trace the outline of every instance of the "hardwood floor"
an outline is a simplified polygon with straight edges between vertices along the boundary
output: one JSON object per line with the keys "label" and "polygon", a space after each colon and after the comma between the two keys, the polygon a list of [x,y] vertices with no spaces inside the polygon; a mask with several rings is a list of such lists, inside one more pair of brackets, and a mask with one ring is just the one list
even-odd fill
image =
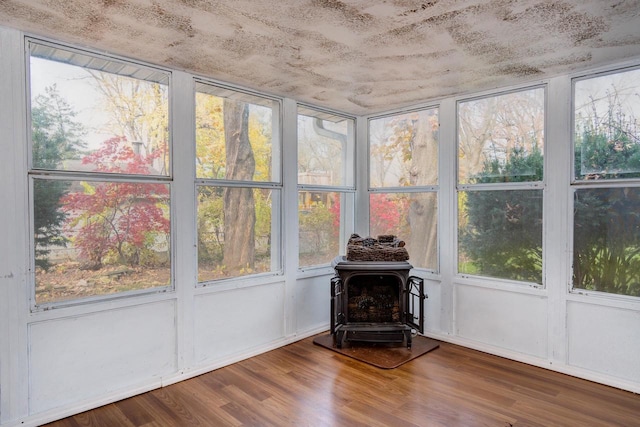
{"label": "hardwood floor", "polygon": [[382,370],[341,355],[313,344],[312,337],[195,378],[52,423],[48,427],[110,426],[442,426],[640,426],[640,399],[639,395],[445,343],[435,350],[393,370]]}

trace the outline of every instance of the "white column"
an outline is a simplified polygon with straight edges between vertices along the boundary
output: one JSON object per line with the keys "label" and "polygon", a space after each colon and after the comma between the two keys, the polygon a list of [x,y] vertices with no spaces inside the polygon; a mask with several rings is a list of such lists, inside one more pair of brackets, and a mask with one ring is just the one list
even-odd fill
{"label": "white column", "polygon": [[545,283],[548,293],[548,357],[550,361],[562,364],[567,363],[567,332],[566,317],[568,289],[570,278],[570,252],[571,232],[569,228],[569,218],[573,211],[569,185],[572,159],[571,150],[571,101],[572,95],[570,78],[566,76],[550,79],[547,89],[545,157],[545,170],[544,221],[543,264],[545,268]]}
{"label": "white column", "polygon": [[25,62],[22,32],[0,28],[0,103],[0,376],[0,424],[28,415],[28,337],[27,324],[29,313],[29,298],[32,288],[33,273],[30,269],[28,247],[29,231],[27,161],[27,152],[25,82]]}
{"label": "white column", "polygon": [[283,152],[283,218],[282,223],[284,239],[283,243],[283,260],[285,283],[284,331],[286,336],[294,335],[297,331],[296,306],[296,286],[298,266],[298,207],[297,184],[297,105],[294,100],[286,98],[283,101],[283,132],[282,136]]}
{"label": "white column", "polygon": [[193,77],[185,72],[173,71],[172,76],[172,91],[171,96],[172,120],[171,124],[172,136],[173,176],[172,207],[172,224],[174,240],[172,245],[174,272],[174,284],[177,301],[176,308],[177,365],[179,372],[194,365],[194,292],[197,280],[196,192],[195,187],[195,102]]}

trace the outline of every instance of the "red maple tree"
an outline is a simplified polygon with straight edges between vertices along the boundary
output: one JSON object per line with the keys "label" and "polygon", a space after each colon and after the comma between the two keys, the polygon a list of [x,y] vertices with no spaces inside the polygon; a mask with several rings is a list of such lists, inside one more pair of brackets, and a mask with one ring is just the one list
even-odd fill
{"label": "red maple tree", "polygon": [[[63,210],[69,215],[66,227],[70,234],[75,234],[74,245],[79,251],[79,256],[87,263],[87,267],[97,269],[102,267],[106,256],[121,264],[139,265],[141,255],[156,244],[156,237],[167,235],[170,229],[170,222],[168,218],[169,203],[169,189],[167,184],[126,181],[87,181],[80,183],[84,190],[71,192],[62,198]],[[162,154],[157,151],[149,156],[135,153],[124,137],[116,137],[105,141],[100,149],[84,157],[82,163],[91,166],[95,172],[134,175],[151,174],[154,161]]]}

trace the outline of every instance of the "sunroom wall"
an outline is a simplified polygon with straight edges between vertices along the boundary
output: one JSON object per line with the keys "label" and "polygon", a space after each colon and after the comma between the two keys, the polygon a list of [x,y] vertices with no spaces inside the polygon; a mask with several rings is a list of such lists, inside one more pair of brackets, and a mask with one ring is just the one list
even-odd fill
{"label": "sunroom wall", "polygon": [[[425,335],[527,363],[636,392],[640,392],[640,368],[635,357],[640,349],[640,331],[635,326],[640,319],[640,298],[594,293],[571,292],[572,193],[570,188],[572,156],[572,79],[597,73],[638,65],[640,59],[569,75],[563,75],[522,85],[451,97],[364,117],[368,119],[424,108],[439,108],[440,119],[439,152],[440,185],[438,207],[439,273],[418,270],[413,272],[425,278],[425,286],[429,297],[426,301]],[[458,202],[456,192],[457,138],[457,102],[544,86],[546,93],[543,204],[543,287],[493,278],[463,275],[457,272]],[[368,173],[360,171],[359,191],[367,192]],[[355,223],[369,221],[361,210]]]}
{"label": "sunroom wall", "polygon": [[[192,377],[329,329],[329,268],[300,272],[297,267],[297,167],[296,149],[297,105],[295,100],[283,98],[283,275],[258,279],[243,277],[217,285],[197,287],[195,239],[195,205],[193,127],[193,74],[173,70],[172,126],[174,162],[175,291],[107,300],[37,312],[29,311],[29,238],[25,80],[23,32],[0,27],[0,199],[3,205],[0,211],[0,425],[36,425]],[[547,85],[546,173],[544,202],[545,288],[526,288],[515,284],[462,278],[455,274],[456,244],[456,220],[455,175],[456,102],[468,96],[445,98],[407,109],[438,106],[440,119],[439,156],[439,272],[413,271],[427,280],[426,335],[640,393],[640,372],[635,355],[640,354],[640,301],[570,294],[568,290],[569,270],[570,207],[571,75],[531,83]],[[368,234],[367,116],[356,120],[356,233]]]}

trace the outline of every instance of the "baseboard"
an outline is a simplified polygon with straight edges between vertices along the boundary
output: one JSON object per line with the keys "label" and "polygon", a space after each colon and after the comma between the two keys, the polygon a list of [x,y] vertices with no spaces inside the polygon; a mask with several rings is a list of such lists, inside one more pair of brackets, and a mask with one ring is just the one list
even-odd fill
{"label": "baseboard", "polygon": [[180,382],[258,355],[329,330],[328,324],[322,324],[312,329],[291,335],[235,355],[201,365],[191,369],[185,370],[150,381],[144,382],[134,387],[121,390],[102,396],[75,403],[71,405],[60,407],[3,424],[2,427],[37,427],[47,423],[65,418],[85,411],[93,409],[159,388]]}
{"label": "baseboard", "polygon": [[558,362],[540,358],[475,341],[459,337],[428,331],[422,335],[430,338],[458,345],[508,359],[557,372],[579,378],[616,388],[628,391],[636,394],[640,394],[640,384],[615,377]]}

